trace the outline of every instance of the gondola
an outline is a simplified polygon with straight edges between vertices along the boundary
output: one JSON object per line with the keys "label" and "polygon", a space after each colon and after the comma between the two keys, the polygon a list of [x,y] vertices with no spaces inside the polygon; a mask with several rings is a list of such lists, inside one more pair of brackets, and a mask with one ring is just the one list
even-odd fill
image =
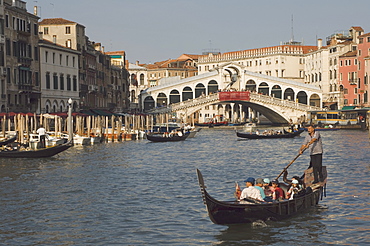
{"label": "gondola", "polygon": [[[242,224],[251,223],[258,220],[266,221],[269,220],[281,220],[289,218],[300,213],[306,212],[316,206],[325,193],[326,183],[327,179],[326,168],[323,166],[323,170],[325,181],[321,183],[317,184],[306,185],[306,191],[303,195],[293,199],[294,200],[285,200],[277,202],[260,202],[256,200],[250,199],[249,200],[240,202],[235,200],[233,201],[219,201],[214,198],[207,192],[201,172],[197,169],[198,180],[203,199],[205,205],[210,219],[213,223],[223,225]],[[312,177],[312,168],[306,170],[307,177]]]}
{"label": "gondola", "polygon": [[252,139],[260,139],[283,138],[293,138],[300,135],[304,130],[301,129],[294,132],[288,132],[284,131],[284,133],[278,134],[269,134],[263,135],[265,134],[260,134],[244,132],[236,132],[237,137]]}
{"label": "gondola", "polygon": [[198,123],[194,123],[195,126],[203,127],[207,127],[222,126],[227,126],[228,124],[228,122],[227,121],[224,121],[220,122],[212,122]]}
{"label": "gondola", "polygon": [[14,143],[12,142],[16,141],[17,137],[17,135],[16,135],[12,137],[4,140],[2,141],[0,141],[0,146],[2,146],[6,145],[10,143]]}
{"label": "gondola", "polygon": [[156,142],[165,142],[178,141],[182,141],[186,139],[190,134],[190,132],[186,132],[181,136],[180,136],[176,134],[171,135],[159,134],[147,134],[147,138],[149,141]]}
{"label": "gondola", "polygon": [[70,142],[69,142],[51,147],[33,150],[6,150],[0,151],[0,158],[39,158],[50,157],[62,152],[74,145]]}

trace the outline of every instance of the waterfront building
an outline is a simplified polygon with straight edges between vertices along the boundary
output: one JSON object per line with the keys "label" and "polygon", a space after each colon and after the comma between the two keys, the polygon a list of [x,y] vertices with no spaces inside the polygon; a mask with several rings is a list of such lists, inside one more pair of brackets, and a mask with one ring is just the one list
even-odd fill
{"label": "waterfront building", "polygon": [[149,64],[143,65],[147,70],[148,78],[148,87],[160,85],[160,80],[163,78],[174,77],[178,77],[182,79],[194,76],[198,74],[198,70],[197,65],[199,55],[194,55],[184,54],[176,59],[169,59],[165,61],[157,62],[153,64]]}
{"label": "waterfront building", "polygon": [[7,107],[7,96],[6,98],[7,92],[6,82],[5,80],[7,71],[5,61],[6,63],[5,54],[5,44],[4,17],[4,2],[0,0],[0,112],[5,112]]}
{"label": "waterfront building", "polygon": [[128,105],[128,97],[127,88],[128,84],[127,73],[125,67],[113,66],[111,64],[110,56],[105,54],[104,47],[99,43],[92,42],[85,34],[85,27],[78,23],[61,18],[43,19],[39,24],[39,29],[43,34],[43,38],[60,45],[64,45],[68,48],[79,51],[80,55],[78,60],[79,72],[79,78],[80,89],[79,93],[80,99],[80,109],[103,109],[121,112],[127,109]]}
{"label": "waterfront building", "polygon": [[122,112],[130,109],[130,100],[129,89],[130,85],[129,80],[129,73],[127,67],[126,55],[125,51],[113,51],[111,52],[105,52],[106,55],[110,57],[110,61],[112,69],[111,83],[107,86],[111,88],[112,94],[112,104],[115,100],[117,104],[115,107],[117,112]]}
{"label": "waterfront building", "polygon": [[326,46],[322,46],[322,40],[318,39],[318,49],[306,55],[305,70],[306,77],[305,78],[305,83],[314,85],[320,88],[323,94],[323,107],[334,110],[339,109],[343,106],[344,98],[343,91],[341,91],[340,73],[339,71],[340,67],[339,62],[341,56],[356,49],[358,36],[362,34],[363,30],[359,27],[351,27],[349,31],[342,31],[334,33],[326,38]]}
{"label": "waterfront building", "polygon": [[361,35],[358,37],[359,41],[357,50],[358,60],[358,76],[357,91],[358,106],[365,107],[370,107],[369,97],[370,89],[369,84],[370,66],[369,62],[370,56],[370,33],[366,33],[366,34]]}
{"label": "waterfront building", "polygon": [[0,46],[2,46],[2,54],[0,66],[2,68],[0,72],[1,90],[1,95],[0,108],[2,112],[40,112],[40,75],[38,41],[39,41],[38,28],[38,17],[28,12],[27,13],[26,2],[19,0],[2,0],[0,9],[4,11],[3,15],[4,20],[1,24],[3,28],[0,40]]}
{"label": "waterfront building", "polygon": [[141,92],[149,87],[148,80],[148,72],[146,67],[142,65],[141,66],[137,60],[135,64],[131,63],[128,63],[128,69],[127,69],[130,74],[130,83],[129,87],[130,95],[130,105],[129,109],[132,111],[139,111],[141,110],[140,105],[140,96]]}
{"label": "waterfront building", "polygon": [[55,44],[47,40],[40,39],[39,43],[40,57],[41,105],[40,103],[41,113],[60,112],[68,112],[68,100],[70,97],[73,101],[72,109],[76,112],[79,108],[79,88],[78,77],[79,73],[78,64],[78,60],[80,52],[61,45]]}
{"label": "waterfront building", "polygon": [[303,45],[299,42],[289,42],[277,46],[260,48],[216,54],[212,53],[200,56],[198,60],[198,70],[199,74],[205,73],[211,70],[221,66],[226,63],[233,62],[237,63],[246,67],[246,70],[265,75],[303,82],[305,73],[304,72],[305,55],[313,51],[317,50],[317,46],[309,46]]}

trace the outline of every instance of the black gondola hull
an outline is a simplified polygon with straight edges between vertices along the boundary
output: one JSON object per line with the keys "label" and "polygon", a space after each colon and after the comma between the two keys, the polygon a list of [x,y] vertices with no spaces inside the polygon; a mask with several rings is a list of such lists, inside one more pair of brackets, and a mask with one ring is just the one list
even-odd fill
{"label": "black gondola hull", "polygon": [[0,158],[41,158],[50,157],[62,152],[73,146],[70,142],[67,142],[67,143],[47,148],[25,151],[1,151],[0,154]]}
{"label": "black gondola hull", "polygon": [[264,139],[281,138],[293,138],[300,135],[303,131],[304,130],[298,130],[298,131],[290,133],[277,134],[265,135],[251,133],[241,132],[236,132],[237,137],[252,139]]}
{"label": "black gondola hull", "polygon": [[153,142],[168,142],[179,141],[183,141],[188,138],[188,137],[190,134],[190,132],[187,132],[181,136],[177,135],[174,135],[170,137],[164,136],[162,135],[164,134],[149,134],[146,136],[148,140],[152,141]]}
{"label": "black gondola hull", "polygon": [[240,224],[251,223],[254,221],[261,220],[265,221],[270,220],[283,220],[301,213],[303,213],[316,206],[322,196],[323,186],[321,186],[302,196],[291,200],[286,200],[278,202],[264,203],[253,203],[243,204],[238,201],[219,201],[210,196],[205,189],[203,178],[199,170],[197,169],[198,179],[204,203],[206,206],[209,217],[212,222],[216,224],[225,225]]}

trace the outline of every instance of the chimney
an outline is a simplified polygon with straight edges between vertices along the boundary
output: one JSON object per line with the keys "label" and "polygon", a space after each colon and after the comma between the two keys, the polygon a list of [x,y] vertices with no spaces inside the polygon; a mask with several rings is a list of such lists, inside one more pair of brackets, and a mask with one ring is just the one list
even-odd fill
{"label": "chimney", "polygon": [[38,16],[38,7],[36,6],[34,6],[34,15],[37,16]]}
{"label": "chimney", "polygon": [[317,42],[318,49],[321,49],[322,47],[322,39],[318,39]]}
{"label": "chimney", "polygon": [[138,66],[139,65],[139,61],[136,61],[136,63],[134,63]]}

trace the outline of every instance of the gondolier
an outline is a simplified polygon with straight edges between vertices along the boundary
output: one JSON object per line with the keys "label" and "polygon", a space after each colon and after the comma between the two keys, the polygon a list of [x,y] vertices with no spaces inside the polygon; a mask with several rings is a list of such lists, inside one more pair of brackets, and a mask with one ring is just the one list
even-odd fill
{"label": "gondolier", "polygon": [[314,183],[323,182],[322,163],[323,148],[322,147],[322,139],[320,134],[317,130],[316,132],[315,129],[311,124],[307,129],[308,130],[308,134],[305,139],[300,149],[299,153],[302,154],[305,149],[309,148],[310,152],[310,168],[312,165],[314,177]]}
{"label": "gondolier", "polygon": [[37,131],[38,135],[39,133],[40,148],[45,148],[46,146],[45,140],[46,136],[46,130],[47,129],[43,128],[43,126],[40,126],[39,130],[38,128]]}

